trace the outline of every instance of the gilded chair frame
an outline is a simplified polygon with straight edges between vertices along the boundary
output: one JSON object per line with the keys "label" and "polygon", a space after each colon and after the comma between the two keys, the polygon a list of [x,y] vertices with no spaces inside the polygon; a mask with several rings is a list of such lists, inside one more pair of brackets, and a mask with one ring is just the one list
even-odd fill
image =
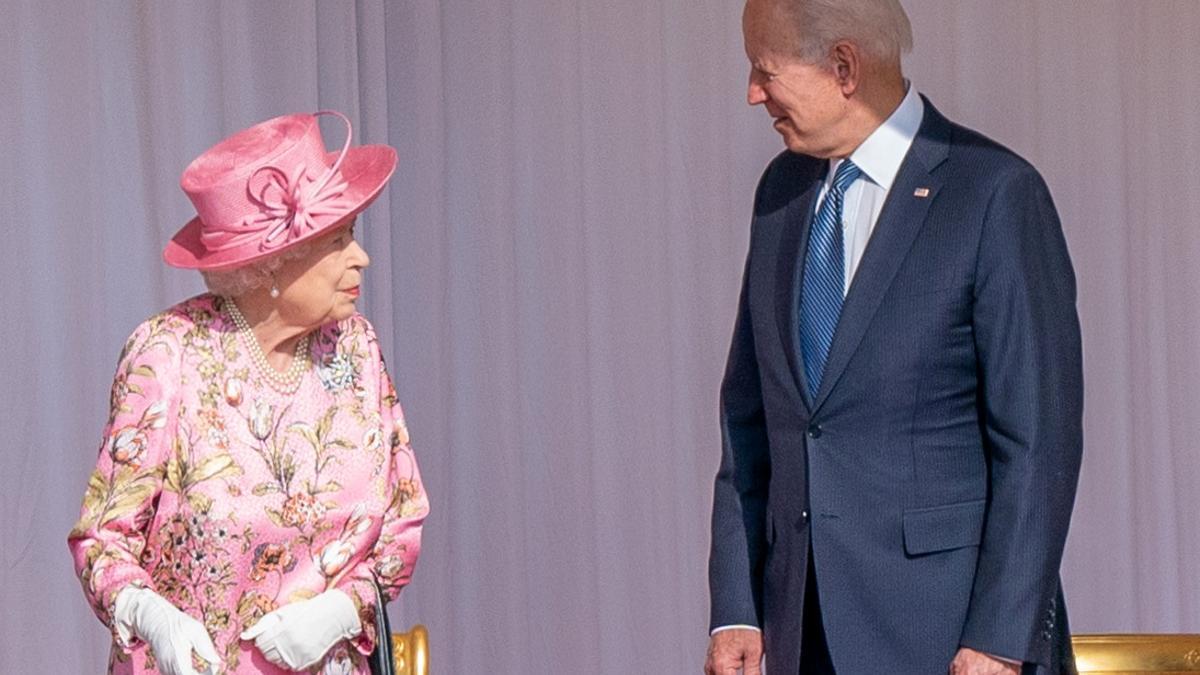
{"label": "gilded chair frame", "polygon": [[1080,634],[1071,638],[1079,674],[1129,675],[1149,673],[1160,675],[1183,675],[1200,673],[1200,634]]}
{"label": "gilded chair frame", "polygon": [[418,624],[405,633],[392,633],[395,675],[429,675],[428,634],[426,627],[421,624]]}

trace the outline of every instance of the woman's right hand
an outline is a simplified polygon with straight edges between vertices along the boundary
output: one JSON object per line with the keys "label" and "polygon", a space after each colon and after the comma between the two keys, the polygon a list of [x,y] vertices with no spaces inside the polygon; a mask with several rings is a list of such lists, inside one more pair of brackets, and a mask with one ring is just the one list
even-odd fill
{"label": "woman's right hand", "polygon": [[[215,675],[221,663],[219,655],[203,624],[177,608],[170,602],[152,590],[138,587],[128,587],[117,595],[114,610],[114,618],[120,639],[128,644],[131,633],[149,644],[154,653],[158,669],[166,675]],[[192,652],[208,663],[208,667],[198,673],[193,667]]]}

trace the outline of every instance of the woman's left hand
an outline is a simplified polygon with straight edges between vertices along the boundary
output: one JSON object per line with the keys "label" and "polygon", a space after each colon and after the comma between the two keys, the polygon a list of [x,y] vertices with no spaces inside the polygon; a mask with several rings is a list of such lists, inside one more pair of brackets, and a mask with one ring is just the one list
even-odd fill
{"label": "woman's left hand", "polygon": [[303,671],[318,663],[335,643],[360,635],[362,627],[353,601],[343,591],[331,589],[313,598],[287,605],[267,614],[250,628],[242,632],[241,639],[254,641],[256,646],[266,659],[275,665],[295,671]]}

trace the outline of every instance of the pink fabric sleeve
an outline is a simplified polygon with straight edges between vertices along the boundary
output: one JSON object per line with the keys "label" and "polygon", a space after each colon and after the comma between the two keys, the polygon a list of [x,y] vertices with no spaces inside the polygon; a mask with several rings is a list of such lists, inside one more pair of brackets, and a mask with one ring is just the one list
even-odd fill
{"label": "pink fabric sleeve", "polygon": [[176,375],[173,363],[177,350],[174,339],[161,329],[163,324],[152,320],[140,325],[124,346],[112,387],[109,417],[94,470],[89,479],[77,524],[68,535],[68,545],[86,598],[101,621],[113,631],[114,641],[126,649],[116,632],[112,615],[117,594],[131,584],[153,589],[151,578],[140,562],[156,497],[161,490],[174,413],[171,396]]}
{"label": "pink fabric sleeve", "polygon": [[370,554],[356,565],[352,572],[343,578],[338,587],[349,594],[359,609],[363,630],[353,644],[364,654],[371,654],[375,645],[376,605],[373,584],[377,580],[386,602],[395,600],[404,586],[409,582],[420,551],[422,524],[430,509],[410,442],[403,412],[373,331],[368,324],[367,332],[372,357],[378,366],[380,418],[386,446],[390,449],[390,462],[386,485],[389,500],[384,512],[378,538]]}

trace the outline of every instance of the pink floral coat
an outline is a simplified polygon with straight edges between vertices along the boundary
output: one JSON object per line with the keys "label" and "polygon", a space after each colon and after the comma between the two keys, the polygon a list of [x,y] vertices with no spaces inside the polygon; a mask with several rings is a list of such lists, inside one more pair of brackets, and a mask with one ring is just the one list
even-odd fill
{"label": "pink floral coat", "polygon": [[[419,551],[421,523],[429,510],[400,406],[371,325],[361,314],[317,329],[311,343],[312,367],[294,394],[281,395],[261,380],[220,298],[202,294],[141,323],[125,345],[112,388],[111,409],[96,467],[84,495],[81,516],[68,541],[85,595],[103,623],[111,627],[116,593],[131,584],[149,587],[204,623],[224,661],[225,673],[282,673],[238,634],[269,611],[335,587],[347,592],[359,607],[364,629],[359,639],[334,647],[316,673],[368,673],[364,657],[374,648],[375,600],[372,579],[378,580],[388,601],[395,598],[410,578]],[[114,674],[157,673],[152,652],[141,641],[125,646],[116,638],[108,671]]]}

